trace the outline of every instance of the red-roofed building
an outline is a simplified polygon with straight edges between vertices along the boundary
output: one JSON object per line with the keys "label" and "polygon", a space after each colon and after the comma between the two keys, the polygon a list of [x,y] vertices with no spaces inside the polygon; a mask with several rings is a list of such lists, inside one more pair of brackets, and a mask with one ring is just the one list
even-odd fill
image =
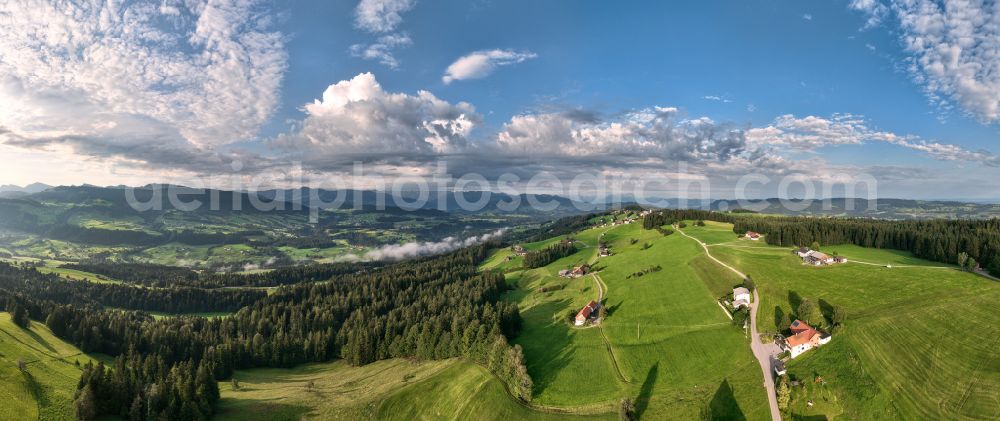
{"label": "red-roofed building", "polygon": [[751,240],[758,241],[761,236],[759,233],[751,231],[747,231],[745,235],[745,237]]}
{"label": "red-roofed building", "polygon": [[587,320],[591,317],[598,308],[599,304],[592,300],[588,304],[581,309],[576,316],[575,321],[575,326],[581,326],[585,324]]}
{"label": "red-roofed building", "polygon": [[800,320],[795,320],[790,327],[792,335],[785,339],[786,349],[790,352],[790,356],[794,358],[803,353],[815,347],[828,343],[832,337],[828,334],[817,330]]}

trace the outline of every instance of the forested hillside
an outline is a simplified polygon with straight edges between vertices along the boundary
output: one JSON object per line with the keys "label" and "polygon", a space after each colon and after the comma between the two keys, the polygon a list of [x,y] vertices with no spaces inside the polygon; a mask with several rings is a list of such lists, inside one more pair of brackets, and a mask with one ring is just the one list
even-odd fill
{"label": "forested hillside", "polygon": [[[299,284],[280,288],[275,294],[258,300],[229,317],[212,319],[184,317],[157,320],[139,313],[98,311],[100,299],[81,299],[77,295],[103,297],[99,290],[70,292],[75,283],[45,277],[32,268],[3,265],[0,304],[5,309],[23,309],[32,319],[43,321],[57,335],[87,351],[118,356],[113,367],[88,367],[81,379],[77,402],[89,414],[136,415],[140,418],[199,419],[209,413],[218,391],[215,380],[229,377],[233,369],[255,367],[289,367],[297,364],[341,358],[358,365],[393,357],[435,359],[462,356],[485,365],[507,384],[511,394],[530,401],[532,383],[526,372],[520,347],[510,347],[506,341],[520,329],[520,317],[516,306],[498,300],[506,287],[502,274],[476,271],[489,248],[483,244],[439,257],[399,263],[373,271],[340,275],[328,282]],[[162,291],[175,294],[175,289],[152,289],[113,285],[111,291]],[[207,304],[216,298],[210,290],[192,289]],[[91,289],[100,284],[75,282]],[[57,285],[57,289],[39,288],[35,285]]]}

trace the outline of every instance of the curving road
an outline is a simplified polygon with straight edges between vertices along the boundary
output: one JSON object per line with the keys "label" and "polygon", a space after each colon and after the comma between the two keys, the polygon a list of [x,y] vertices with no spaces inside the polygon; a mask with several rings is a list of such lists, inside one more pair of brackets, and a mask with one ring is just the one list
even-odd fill
{"label": "curving road", "polygon": [[[751,349],[761,368],[763,374],[765,386],[767,391],[771,414],[772,421],[781,421],[781,415],[777,404],[774,381],[772,371],[772,354],[768,346],[762,343],[757,328],[757,318],[759,298],[756,289],[753,292],[753,301],[750,306],[751,310],[750,314],[751,318]],[[731,266],[712,256],[707,245],[703,242],[683,232],[680,228],[675,226],[676,231],[680,232],[684,236],[696,241],[704,250],[707,256],[712,260],[743,278],[746,279],[746,275]]]}

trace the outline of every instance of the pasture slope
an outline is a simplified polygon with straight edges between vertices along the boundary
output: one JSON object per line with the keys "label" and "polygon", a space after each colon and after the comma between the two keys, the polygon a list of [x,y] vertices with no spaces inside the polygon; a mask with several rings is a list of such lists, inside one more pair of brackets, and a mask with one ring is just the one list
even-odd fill
{"label": "pasture slope", "polygon": [[793,360],[788,366],[790,376],[803,380],[803,387],[794,388],[790,413],[797,417],[828,416],[849,419],[913,419],[1000,420],[1000,313],[995,308],[1000,299],[1000,283],[937,263],[921,260],[901,251],[870,249],[847,245],[822,246],[822,251],[848,257],[849,263],[827,267],[806,266],[788,249],[734,238],[729,225],[715,224],[697,230],[685,229],[690,234],[718,240],[727,229],[733,241],[715,241],[711,254],[754,277],[762,303],[757,325],[761,332],[775,332],[783,314],[793,318],[799,302],[805,297],[816,303],[827,317],[832,306],[840,306],[849,314],[843,327],[834,332],[832,343]]}
{"label": "pasture slope", "polygon": [[[568,414],[541,412],[518,403],[507,394],[502,383],[482,367],[457,359],[421,362],[393,358],[360,367],[352,367],[341,361],[329,363],[308,364],[291,369],[258,369],[237,371],[234,377],[239,381],[239,388],[235,390],[231,382],[220,382],[222,398],[218,404],[216,420],[233,420],[266,419],[274,421],[297,421],[302,419],[343,420],[453,420],[482,419],[487,416],[497,419],[523,419],[582,418]],[[586,417],[598,420],[612,417]]]}
{"label": "pasture slope", "polygon": [[[9,313],[0,312],[0,420],[64,420],[73,419],[72,399],[81,371],[81,366],[89,361],[95,361],[102,357],[107,364],[108,358],[101,356],[83,354],[79,349],[54,336],[44,324],[32,321],[30,329],[23,329],[12,322]],[[23,373],[17,365],[19,359],[25,363],[26,369]]]}
{"label": "pasture slope", "polygon": [[[749,350],[749,342],[742,330],[734,327],[715,301],[722,289],[731,289],[739,280],[708,268],[697,269],[693,264],[703,253],[698,245],[678,235],[664,236],[654,230],[644,230],[637,224],[588,229],[574,235],[579,251],[539,269],[521,270],[518,256],[508,260],[509,250],[496,250],[483,267],[505,269],[510,283],[516,288],[506,297],[519,305],[525,326],[514,342],[523,346],[529,371],[535,383],[533,406],[576,413],[614,414],[622,397],[634,399],[640,416],[649,419],[696,419],[703,416],[727,419],[770,419],[758,365]],[[569,279],[558,277],[558,270],[592,262],[607,288],[604,304],[608,310],[608,318],[597,327],[574,328],[568,319],[588,301],[597,297],[598,291],[591,276]],[[614,256],[597,258],[600,235],[611,246]],[[562,237],[525,245],[530,251],[557,242]],[[638,277],[635,273],[658,267]]]}

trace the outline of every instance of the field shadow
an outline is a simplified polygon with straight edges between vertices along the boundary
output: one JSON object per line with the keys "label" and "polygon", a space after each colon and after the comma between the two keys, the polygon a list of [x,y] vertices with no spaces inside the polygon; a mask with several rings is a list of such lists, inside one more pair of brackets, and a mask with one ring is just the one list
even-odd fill
{"label": "field shadow", "polygon": [[57,351],[50,343],[35,332],[30,329],[21,329],[39,344],[49,351],[53,353],[57,353]]}
{"label": "field shadow", "polygon": [[774,324],[778,329],[782,329],[782,323],[783,319],[786,315],[783,309],[779,306],[774,306]]}
{"label": "field shadow", "polygon": [[529,337],[523,329],[518,338],[520,344],[525,350],[529,374],[534,382],[533,393],[539,395],[552,385],[557,374],[571,363],[575,351],[574,347],[569,346],[571,342],[570,329],[563,324],[562,320],[552,320],[552,314],[563,314],[571,303],[570,299],[566,299],[537,305],[521,313],[524,321],[533,321],[542,327],[531,333]]}
{"label": "field shadow", "polygon": [[641,387],[638,395],[636,399],[635,414],[637,419],[641,419],[641,417],[648,407],[652,396],[652,390],[658,375],[658,367],[659,363],[657,363],[651,366]]}
{"label": "field shadow", "polygon": [[818,302],[819,307],[822,314],[828,321],[833,321],[833,305],[827,301],[823,299],[819,299]]}
{"label": "field shadow", "polygon": [[801,295],[794,291],[788,291],[788,301],[793,311],[798,308],[804,298]]}
{"label": "field shadow", "polygon": [[703,410],[702,419],[707,420],[722,420],[745,421],[746,418],[733,394],[733,389],[726,378],[720,385],[716,392]]}
{"label": "field shadow", "polygon": [[216,416],[222,416],[227,418],[258,419],[274,419],[293,420],[306,419],[306,415],[312,411],[312,408],[304,405],[298,405],[274,402],[280,398],[262,399],[245,399],[229,397],[224,397],[220,401],[217,407]]}

